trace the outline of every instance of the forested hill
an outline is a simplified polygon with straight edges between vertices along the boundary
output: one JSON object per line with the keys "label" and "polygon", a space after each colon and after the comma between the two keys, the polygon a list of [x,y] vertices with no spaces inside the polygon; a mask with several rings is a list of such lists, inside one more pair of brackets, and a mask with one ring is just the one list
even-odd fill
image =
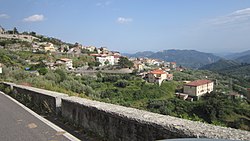
{"label": "forested hill", "polygon": [[205,66],[199,69],[214,71],[224,75],[228,75],[238,79],[241,80],[241,84],[247,87],[249,87],[250,83],[250,64],[244,63],[240,63],[235,61],[229,60],[220,60],[216,62]]}
{"label": "forested hill", "polygon": [[210,64],[208,64],[200,68],[200,69],[204,70],[219,71],[221,70],[222,71],[227,68],[234,67],[239,65],[241,64],[235,61],[231,60],[220,59],[220,60],[217,61],[217,62]]}
{"label": "forested hill", "polygon": [[236,59],[243,56],[250,55],[250,50],[248,50],[243,52],[237,53],[235,53],[225,56],[225,58],[230,59]]}
{"label": "forested hill", "polygon": [[148,51],[144,51],[142,52],[137,52],[134,54],[123,54],[130,57],[149,57],[156,52]]}
{"label": "forested hill", "polygon": [[246,63],[250,64],[250,53],[249,55],[245,55],[237,58],[235,60],[242,63]]}
{"label": "forested hill", "polygon": [[132,57],[145,57],[158,59],[170,62],[177,62],[178,65],[180,65],[191,68],[195,68],[196,69],[201,67],[207,64],[213,63],[217,61],[221,58],[210,53],[198,52],[200,51],[192,50],[178,50],[172,49],[170,50],[165,50],[154,53],[152,52],[144,52],[136,53],[129,56]]}

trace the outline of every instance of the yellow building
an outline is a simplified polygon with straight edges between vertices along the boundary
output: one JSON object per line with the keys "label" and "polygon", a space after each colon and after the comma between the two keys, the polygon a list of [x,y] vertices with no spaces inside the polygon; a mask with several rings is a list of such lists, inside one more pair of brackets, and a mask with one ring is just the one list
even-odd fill
{"label": "yellow building", "polygon": [[207,93],[209,93],[213,91],[213,85],[214,85],[212,81],[208,80],[195,80],[197,81],[193,81],[184,85],[184,93],[189,95],[192,96],[201,96]]}

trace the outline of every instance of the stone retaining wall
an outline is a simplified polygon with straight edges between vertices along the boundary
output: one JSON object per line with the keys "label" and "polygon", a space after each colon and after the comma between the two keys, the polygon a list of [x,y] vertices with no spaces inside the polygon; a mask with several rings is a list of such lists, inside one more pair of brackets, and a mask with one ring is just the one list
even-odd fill
{"label": "stone retaining wall", "polygon": [[142,141],[147,141],[163,139],[176,138],[209,138],[220,139],[243,140],[250,140],[250,132],[235,129],[216,126],[199,122],[192,121],[159,114],[149,112],[132,108],[125,107],[91,100],[75,97],[66,97],[62,99],[62,116],[75,124],[93,132],[97,133],[101,136],[108,140],[135,141],[139,140]]}
{"label": "stone retaining wall", "polygon": [[243,140],[250,140],[250,132],[229,128],[216,126],[199,122],[192,121],[149,112],[132,108],[90,100],[77,97],[69,97],[65,94],[45,90],[36,88],[12,84],[14,83],[1,83],[12,91],[10,95],[30,108],[40,112],[52,114],[59,117],[63,117],[63,119],[83,128],[83,130],[87,130],[99,135],[107,140],[124,141],[148,141],[161,139],[178,138],[209,138],[220,139]]}
{"label": "stone retaining wall", "polygon": [[51,91],[26,86],[13,84],[14,83],[9,83],[3,82],[4,86],[10,88],[12,92],[10,94],[11,96],[28,107],[35,111],[40,113],[53,115],[60,114],[61,110],[61,98],[64,97],[68,97],[68,95]]}

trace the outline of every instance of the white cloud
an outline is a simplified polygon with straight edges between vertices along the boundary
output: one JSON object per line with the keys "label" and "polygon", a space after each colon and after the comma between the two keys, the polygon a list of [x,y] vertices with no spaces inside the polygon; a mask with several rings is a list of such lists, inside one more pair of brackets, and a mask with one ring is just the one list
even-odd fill
{"label": "white cloud", "polygon": [[0,14],[0,18],[6,19],[10,18],[10,16],[6,14]]}
{"label": "white cloud", "polygon": [[111,3],[111,1],[106,1],[102,2],[98,2],[96,5],[96,6],[103,7],[109,6]]}
{"label": "white cloud", "polygon": [[33,15],[23,19],[24,22],[39,22],[44,20],[44,15],[40,14],[42,15],[36,14],[34,15]]}
{"label": "white cloud", "polygon": [[243,9],[235,11],[227,15],[220,17],[210,20],[210,24],[211,22],[214,26],[215,25],[230,24],[239,23],[245,22],[250,20],[250,8],[245,8],[247,9]]}
{"label": "white cloud", "polygon": [[129,18],[122,17],[118,17],[117,20],[118,23],[123,24],[129,23],[133,21],[133,19]]}

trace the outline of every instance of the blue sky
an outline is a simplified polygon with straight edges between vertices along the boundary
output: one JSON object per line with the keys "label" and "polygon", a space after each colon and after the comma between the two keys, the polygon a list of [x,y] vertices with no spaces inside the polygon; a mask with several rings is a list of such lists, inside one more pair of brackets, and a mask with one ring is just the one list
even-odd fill
{"label": "blue sky", "polygon": [[84,45],[93,45],[98,47],[105,46],[112,50],[129,53],[140,51],[159,51],[167,49],[192,49],[200,51],[216,53],[217,52],[238,52],[250,49],[250,0],[0,0],[0,25],[7,29],[11,29],[16,26],[19,31],[35,31],[46,36],[55,37],[67,42],[73,43],[78,42]]}

